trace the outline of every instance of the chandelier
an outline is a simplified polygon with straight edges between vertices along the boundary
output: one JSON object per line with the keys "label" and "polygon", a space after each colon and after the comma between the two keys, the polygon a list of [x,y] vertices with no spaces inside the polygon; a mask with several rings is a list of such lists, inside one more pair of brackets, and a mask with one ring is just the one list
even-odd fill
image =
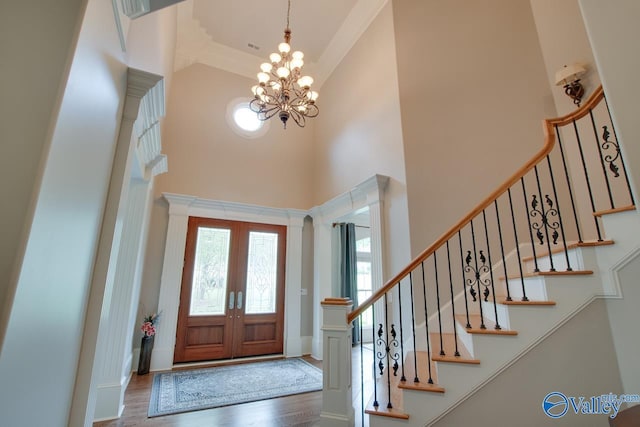
{"label": "chandelier", "polygon": [[291,52],[290,42],[291,38],[291,31],[289,27],[289,19],[291,4],[291,0],[288,0],[286,27],[284,31],[284,42],[279,44],[278,49],[279,53],[272,53],[269,57],[269,62],[262,63],[260,67],[261,72],[257,74],[259,84],[252,87],[254,97],[250,102],[249,106],[252,111],[256,112],[259,120],[265,121],[277,114],[286,129],[288,119],[292,118],[298,126],[304,127],[306,118],[314,118],[320,113],[315,103],[318,93],[310,89],[313,78],[302,74],[303,60],[304,54],[300,51]]}

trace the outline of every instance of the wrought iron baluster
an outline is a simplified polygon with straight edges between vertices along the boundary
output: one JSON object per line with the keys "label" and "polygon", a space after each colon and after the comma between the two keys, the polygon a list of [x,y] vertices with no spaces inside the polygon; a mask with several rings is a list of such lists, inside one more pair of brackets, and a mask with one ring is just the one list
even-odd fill
{"label": "wrought iron baluster", "polygon": [[[511,189],[507,189],[511,216],[515,241],[518,260],[518,264],[521,284],[523,293],[522,301],[528,301],[526,294],[522,264],[522,260],[520,250],[515,216],[514,214],[513,203],[511,193]],[[509,287],[509,280],[507,275],[506,277],[507,283],[507,287]]]}
{"label": "wrought iron baluster", "polygon": [[423,295],[425,315],[425,328],[427,348],[427,357],[428,371],[429,375],[428,382],[429,384],[433,384],[434,382],[432,378],[431,365],[430,360],[431,362],[430,336],[429,338],[429,319],[427,306],[426,285],[425,275],[424,268],[424,260],[421,264],[422,277],[423,289]]}
{"label": "wrought iron baluster", "polygon": [[409,274],[410,289],[411,307],[412,329],[413,346],[414,352],[413,350],[414,360],[414,370],[415,374],[414,381],[415,383],[419,383],[417,360],[416,334],[415,331],[415,315],[414,302],[413,279],[412,281],[413,274],[413,270]]}
{"label": "wrought iron baluster", "polygon": [[583,243],[580,224],[578,218],[576,206],[573,194],[572,186],[566,160],[562,141],[559,130],[558,125],[554,125],[558,141],[558,145],[560,152],[562,160],[564,171],[565,176],[571,204],[579,243]]}
{"label": "wrought iron baluster", "polygon": [[506,285],[506,291],[507,295],[506,297],[506,301],[512,301],[510,294],[510,290],[508,284],[508,276],[506,259],[504,251],[503,237],[502,232],[498,205],[497,200],[494,200],[494,205],[496,213],[497,225],[499,236],[501,255],[502,262],[505,279]]}
{"label": "wrought iron baluster", "polygon": [[[579,151],[584,173],[585,180],[587,185],[592,211],[594,214],[596,211],[596,207],[595,205],[593,193],[590,182],[586,163],[582,146],[581,140],[577,126],[576,120],[573,120],[573,124],[574,130],[578,145]],[[594,216],[594,221],[598,239],[599,242],[603,240],[598,220],[598,218]]]}
{"label": "wrought iron baluster", "polygon": [[[599,137],[593,113],[593,110],[589,110],[589,114],[592,126],[594,136],[603,174],[605,181],[611,209],[615,209],[615,205],[608,173],[605,165],[605,161],[609,164],[609,169],[614,175],[614,177],[620,177],[618,166],[614,163],[621,153],[618,146],[614,141],[607,141],[610,135],[606,126],[604,126],[603,139],[604,141],[601,146],[599,141]],[[608,154],[605,157],[602,150],[607,150],[612,146],[615,150],[615,156]]]}
{"label": "wrought iron baluster", "polygon": [[375,315],[375,304],[371,306],[372,312],[372,341],[373,345],[372,366],[373,375],[374,397],[373,405],[376,409],[380,406],[377,398],[377,383],[376,360],[377,353],[376,348],[376,333],[375,326],[376,322]]}
{"label": "wrought iron baluster", "polygon": [[567,267],[565,271],[572,271],[569,258],[567,245],[563,222],[561,212],[559,200],[554,177],[553,170],[549,154],[546,157],[549,173],[553,191],[554,197],[557,202],[557,209],[558,219],[560,226],[561,235],[566,262]]}
{"label": "wrought iron baluster", "polygon": [[465,302],[466,322],[466,328],[469,329],[471,328],[469,316],[468,300],[467,295],[465,280],[464,260],[461,235],[461,231],[458,231],[458,236],[460,255],[461,269],[461,273],[463,289],[463,293]]}
{"label": "wrought iron baluster", "polygon": [[[477,294],[478,298],[477,299],[480,312],[480,329],[486,329],[486,325],[484,323],[484,319],[481,294],[483,294],[486,300],[489,294],[488,288],[487,286],[483,292],[481,288],[484,284],[480,274],[487,272],[486,259],[482,250],[479,251],[480,256],[481,266],[478,265],[478,252],[476,246],[476,240],[473,219],[470,220],[473,249],[473,257],[471,257],[471,251],[468,251],[465,260],[466,265],[465,268],[465,272],[472,273],[472,278],[465,281],[470,287],[470,292],[475,302],[476,300],[476,294],[474,290],[476,283],[478,288]],[[472,259],[473,259],[475,268],[470,265]]]}
{"label": "wrought iron baluster", "polygon": [[459,357],[460,355],[458,347],[457,336],[457,330],[455,316],[455,299],[454,295],[452,274],[450,252],[449,243],[448,239],[446,243],[447,255],[447,260],[449,276],[450,289],[452,312],[452,317],[454,337],[455,347],[455,351],[454,356]]}
{"label": "wrought iron baluster", "polygon": [[[539,210],[535,195],[533,195],[530,214],[534,219],[532,223],[535,230],[537,230],[537,235],[541,245],[544,243],[542,237],[541,228],[544,227],[547,249],[550,262],[550,271],[555,271],[554,261],[552,255],[551,244],[549,236],[549,229],[553,229],[552,236],[554,245],[556,245],[559,234],[557,230],[560,224],[556,221],[554,221],[550,218],[557,216],[557,211],[554,207],[554,203],[550,198],[548,194],[545,195],[545,203],[543,204],[541,186],[537,164],[534,168],[538,192],[540,199],[539,204],[540,208]],[[538,224],[535,220],[536,216],[540,216],[542,224]],[[543,207],[546,204],[547,208]]]}
{"label": "wrought iron baluster", "polygon": [[403,324],[402,303],[401,286],[402,282],[401,281],[397,283],[398,292],[399,318],[400,337],[401,361],[401,381],[404,382],[406,381],[404,363],[404,349],[403,328]]}
{"label": "wrought iron baluster", "polygon": [[[633,206],[635,203],[629,179],[624,161],[624,156],[620,155],[620,160],[625,179],[627,185],[628,193],[630,198],[630,202]],[[615,140],[619,142],[616,132],[614,124],[613,126],[613,121],[606,97],[605,95],[603,98],[605,102],[605,106],[606,106],[610,122],[611,122]]]}
{"label": "wrought iron baluster", "polygon": [[[378,360],[378,366],[380,376],[384,374],[386,360],[388,399],[387,409],[394,408],[391,399],[391,367],[393,370],[393,375],[397,377],[397,372],[399,368],[398,360],[400,356],[394,349],[398,349],[399,345],[394,323],[389,330],[388,324],[388,298],[386,293],[384,296],[384,309],[385,313],[384,317],[385,327],[380,322],[377,334],[376,345],[384,350],[377,350],[375,355]],[[393,360],[393,365],[390,364]]]}
{"label": "wrought iron baluster", "polygon": [[[535,244],[533,236],[533,231],[530,215],[527,215],[527,219],[529,227],[529,231],[531,246],[533,254],[534,266],[534,272],[540,272],[538,265]],[[528,211],[527,199],[528,199],[524,180],[523,176],[520,181],[522,186],[524,202],[525,207]]]}
{"label": "wrought iron baluster", "polygon": [[436,286],[437,306],[437,311],[439,328],[440,346],[440,355],[444,357],[445,353],[443,347],[442,327],[441,312],[440,300],[439,283],[438,276],[437,255],[437,251],[434,251],[433,255],[434,261],[435,282]]}
{"label": "wrought iron baluster", "polygon": [[[360,413],[361,417],[361,426],[364,427],[365,425],[365,419],[364,386],[364,357],[363,344],[364,340],[363,331],[363,315],[360,315],[358,325],[359,323],[360,338],[361,336],[360,343],[360,383],[361,391],[360,389],[361,401],[361,409]],[[374,307],[370,307],[371,311]]]}
{"label": "wrought iron baluster", "polygon": [[[495,319],[495,328],[493,329],[500,330],[501,328],[499,322],[497,310],[497,301],[495,292],[493,272],[493,265],[491,255],[491,247],[488,234],[488,230],[485,211],[483,208],[482,214],[485,233],[485,239],[486,243],[489,269],[491,291],[493,298],[494,311]],[[485,296],[485,303],[487,299]],[[488,290],[487,288],[484,289]]]}

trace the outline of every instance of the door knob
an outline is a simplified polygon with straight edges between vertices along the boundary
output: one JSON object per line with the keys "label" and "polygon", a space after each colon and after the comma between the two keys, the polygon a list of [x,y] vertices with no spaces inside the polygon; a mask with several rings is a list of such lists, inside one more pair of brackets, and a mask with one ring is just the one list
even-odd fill
{"label": "door knob", "polygon": [[238,292],[237,309],[242,309],[242,298],[243,294],[242,291],[240,291]]}

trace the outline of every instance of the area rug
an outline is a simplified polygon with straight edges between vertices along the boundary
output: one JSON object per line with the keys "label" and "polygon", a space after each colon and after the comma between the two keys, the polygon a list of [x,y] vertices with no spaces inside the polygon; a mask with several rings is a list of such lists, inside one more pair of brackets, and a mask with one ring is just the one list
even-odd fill
{"label": "area rug", "polygon": [[212,408],[320,390],[322,389],[322,371],[301,359],[285,359],[279,360],[184,371],[175,371],[155,374],[153,382],[148,414],[151,417]]}

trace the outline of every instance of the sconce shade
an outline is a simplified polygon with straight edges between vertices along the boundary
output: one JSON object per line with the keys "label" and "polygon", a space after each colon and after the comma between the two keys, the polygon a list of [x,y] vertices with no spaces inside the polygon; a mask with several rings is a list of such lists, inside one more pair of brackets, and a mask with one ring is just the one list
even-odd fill
{"label": "sconce shade", "polygon": [[565,85],[577,79],[578,77],[586,72],[585,68],[579,64],[574,64],[567,66],[565,65],[563,68],[556,72],[555,76],[556,86]]}

